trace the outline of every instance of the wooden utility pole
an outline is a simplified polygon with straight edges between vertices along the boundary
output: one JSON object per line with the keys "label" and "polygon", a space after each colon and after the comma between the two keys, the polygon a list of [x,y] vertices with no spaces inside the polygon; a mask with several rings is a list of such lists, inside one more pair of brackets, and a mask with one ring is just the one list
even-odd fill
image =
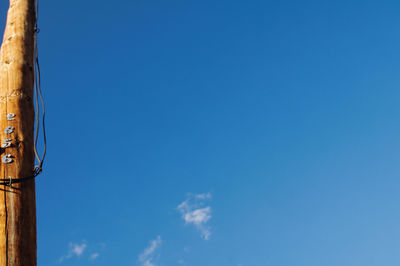
{"label": "wooden utility pole", "polygon": [[[9,178],[18,179],[32,175],[34,164],[34,122],[35,118],[33,100],[35,45],[35,35],[36,19],[35,0],[10,0],[6,27],[0,53],[0,137],[1,145],[0,178],[5,179]],[[35,191],[35,180],[31,179],[20,183],[0,186],[0,266],[36,266],[36,214]]]}

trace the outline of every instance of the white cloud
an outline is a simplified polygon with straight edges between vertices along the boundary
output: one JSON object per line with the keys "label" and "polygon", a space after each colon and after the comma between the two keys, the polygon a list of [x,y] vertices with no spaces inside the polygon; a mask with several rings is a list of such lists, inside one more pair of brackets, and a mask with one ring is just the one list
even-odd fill
{"label": "white cloud", "polygon": [[208,193],[200,194],[195,195],[195,198],[200,199],[211,199],[212,197],[211,193],[209,191]]}
{"label": "white cloud", "polygon": [[83,242],[84,243],[79,244],[73,243],[69,243],[69,250],[67,255],[63,256],[59,259],[59,263],[61,263],[66,260],[70,259],[74,257],[81,257],[87,247],[87,244]]}
{"label": "white cloud", "polygon": [[156,239],[151,241],[149,246],[139,255],[139,262],[140,262],[142,266],[156,266],[153,261],[154,259],[154,254],[156,250],[162,243],[161,237],[159,236],[158,235]]}
{"label": "white cloud", "polygon": [[208,221],[212,218],[211,211],[211,206],[204,206],[206,201],[212,198],[211,193],[205,193],[203,194],[196,194],[198,195],[189,194],[187,199],[180,204],[177,208],[186,224],[192,224],[200,231],[201,235],[205,240],[209,240],[211,234],[210,229],[208,225]]}
{"label": "white cloud", "polygon": [[184,214],[184,219],[186,223],[192,223],[196,225],[200,225],[207,222],[211,217],[211,209],[209,206],[207,207],[190,211]]}
{"label": "white cloud", "polygon": [[72,250],[71,250],[73,255],[75,255],[79,257],[82,255],[87,246],[85,243],[80,244],[82,245],[76,244],[72,245]]}
{"label": "white cloud", "polygon": [[94,261],[92,260],[96,260],[99,256],[99,253],[94,253],[90,255],[89,260]]}

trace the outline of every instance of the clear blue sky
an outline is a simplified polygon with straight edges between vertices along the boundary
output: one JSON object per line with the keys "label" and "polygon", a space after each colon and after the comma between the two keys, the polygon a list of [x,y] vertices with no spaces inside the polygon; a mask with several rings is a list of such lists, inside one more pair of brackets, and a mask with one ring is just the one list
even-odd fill
{"label": "clear blue sky", "polygon": [[[396,1],[320,1],[225,1],[168,1],[40,0],[40,50],[44,89],[48,111],[48,155],[44,172],[37,181],[38,237],[38,265],[216,266],[400,266],[400,155],[400,3]],[[3,0],[0,4],[3,29],[7,4]]]}

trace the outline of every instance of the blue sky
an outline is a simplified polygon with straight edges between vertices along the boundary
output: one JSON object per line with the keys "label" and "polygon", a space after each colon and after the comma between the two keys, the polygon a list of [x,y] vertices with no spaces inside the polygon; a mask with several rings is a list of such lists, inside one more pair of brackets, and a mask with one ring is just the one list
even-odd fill
{"label": "blue sky", "polygon": [[[48,152],[44,173],[37,179],[38,265],[84,266],[89,265],[192,266],[398,266],[400,262],[400,178],[399,156],[400,74],[400,3],[396,1],[225,1],[135,1],[74,0],[56,1],[40,0],[40,57],[47,108]],[[0,6],[3,29],[7,2],[2,0]]]}

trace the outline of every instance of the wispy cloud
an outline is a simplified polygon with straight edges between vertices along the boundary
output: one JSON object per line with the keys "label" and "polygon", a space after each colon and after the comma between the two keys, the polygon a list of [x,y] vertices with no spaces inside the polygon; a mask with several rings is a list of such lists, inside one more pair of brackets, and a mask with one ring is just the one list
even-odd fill
{"label": "wispy cloud", "polygon": [[80,243],[82,244],[73,243],[69,243],[69,250],[67,255],[60,257],[59,262],[60,263],[61,263],[66,260],[70,259],[74,257],[81,257],[87,247],[87,244],[84,242]]}
{"label": "wispy cloud", "polygon": [[66,255],[62,256],[58,259],[58,263],[62,263],[68,260],[73,259],[83,259],[91,261],[94,261],[98,259],[100,255],[101,251],[104,251],[106,247],[106,243],[101,243],[90,245],[89,246],[85,240],[81,241],[83,242],[78,243],[70,242],[68,246],[68,251]]}
{"label": "wispy cloud", "polygon": [[211,211],[211,206],[205,206],[207,201],[211,199],[212,197],[211,193],[203,193],[205,194],[200,194],[192,195],[194,194],[189,194],[186,200],[181,203],[177,208],[186,224],[192,224],[200,231],[201,235],[205,240],[209,240],[211,235],[210,228],[207,222],[212,218]]}
{"label": "wispy cloud", "polygon": [[203,200],[207,199],[211,199],[212,197],[211,193],[209,192],[207,193],[206,193],[194,195],[195,198],[199,199],[203,199]]}
{"label": "wispy cloud", "polygon": [[97,259],[99,257],[99,253],[94,253],[90,255],[89,260],[93,261]]}
{"label": "wispy cloud", "polygon": [[158,235],[156,239],[151,241],[149,246],[139,255],[139,262],[140,262],[142,266],[156,266],[153,261],[154,261],[154,257],[156,249],[160,248],[159,247],[162,243],[161,237],[159,236]]}

